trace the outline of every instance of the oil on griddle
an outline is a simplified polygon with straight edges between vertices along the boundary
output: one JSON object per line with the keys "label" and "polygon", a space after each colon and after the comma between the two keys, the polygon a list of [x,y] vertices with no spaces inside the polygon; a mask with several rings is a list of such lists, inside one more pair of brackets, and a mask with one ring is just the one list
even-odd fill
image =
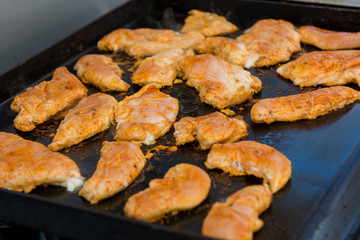
{"label": "oil on griddle", "polygon": [[[324,194],[325,186],[317,181],[317,173],[311,168],[323,166],[324,161],[313,164],[314,158],[319,158],[324,155],[323,148],[328,146],[317,142],[315,137],[323,134],[327,136],[335,125],[341,125],[341,130],[335,130],[336,135],[340,131],[351,133],[350,127],[345,127],[352,117],[360,120],[359,108],[353,104],[333,113],[315,120],[305,120],[292,123],[255,124],[250,121],[250,111],[251,107],[257,99],[290,95],[316,89],[314,88],[300,88],[278,75],[275,71],[280,64],[267,68],[257,68],[248,70],[254,75],[260,78],[263,84],[262,90],[257,94],[253,96],[253,100],[230,108],[237,114],[244,116],[244,120],[249,124],[249,135],[244,139],[253,140],[273,146],[289,158],[293,166],[293,176],[283,189],[275,194],[271,207],[259,217],[264,220],[264,226],[261,231],[254,235],[255,239],[286,239],[293,234],[292,229],[299,229],[299,225],[304,227],[311,216],[310,211],[317,203],[312,202],[316,197]],[[178,147],[176,151],[153,149],[157,146],[175,146],[174,131],[173,126],[168,133],[157,140],[155,144],[149,146],[143,145],[142,150],[145,155],[149,150],[154,155],[148,161],[143,171],[128,188],[111,198],[102,201],[95,205],[91,205],[75,193],[70,193],[60,187],[39,187],[30,193],[56,201],[71,205],[78,205],[115,213],[124,217],[123,208],[128,197],[146,188],[150,180],[157,178],[162,178],[169,168],[183,162],[194,164],[207,171],[211,178],[212,183],[209,195],[201,205],[190,211],[182,212],[175,216],[168,216],[160,222],[154,224],[162,224],[172,228],[189,230],[200,234],[202,222],[214,201],[223,201],[232,193],[248,185],[261,183],[260,179],[251,176],[233,177],[223,173],[219,170],[207,170],[204,164],[208,151],[200,151],[197,142]],[[67,149],[60,151],[75,161],[78,165],[83,176],[89,178],[95,170],[101,147],[102,141],[114,141],[115,126],[108,130]],[[189,87],[184,83],[176,84],[171,88],[164,88],[160,90],[178,99],[180,107],[177,121],[186,116],[201,116],[217,111],[212,106],[201,103],[195,89]],[[24,138],[37,141],[48,145],[60,122],[60,119],[52,120],[38,126],[34,131],[27,133],[16,131],[12,125],[13,120],[17,114],[10,111],[9,102],[5,102],[0,107],[2,115],[1,124],[1,131],[16,133]],[[123,76],[124,80],[132,86],[127,93],[109,92],[119,101],[139,90],[139,86],[132,85],[130,79],[136,60],[129,57],[123,53],[104,53],[112,58],[126,72]],[[180,22],[171,17],[171,9],[167,11],[162,20],[146,19],[132,24],[130,28],[149,27],[156,28],[165,27],[179,30]],[[335,171],[342,163],[328,162],[329,166],[323,171]],[[294,59],[302,54],[316,49],[308,46],[302,46],[303,50],[292,57]],[[89,90],[89,95],[100,90],[90,85],[85,85]],[[84,53],[99,53],[95,47],[87,49]],[[74,74],[73,67],[76,60],[65,66]],[[241,34],[241,30],[228,36],[234,38]],[[310,149],[308,141],[312,141],[312,146],[320,149]],[[238,26],[244,29],[250,26]],[[335,149],[327,154],[334,154]],[[358,90],[358,86],[350,86]]]}

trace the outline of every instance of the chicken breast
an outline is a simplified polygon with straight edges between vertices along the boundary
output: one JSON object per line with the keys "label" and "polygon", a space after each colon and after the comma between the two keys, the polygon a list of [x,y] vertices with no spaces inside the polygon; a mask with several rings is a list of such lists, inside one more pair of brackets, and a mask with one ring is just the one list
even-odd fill
{"label": "chicken breast", "polygon": [[81,100],[78,105],[69,111],[60,125],[52,142],[48,147],[53,151],[58,151],[62,149],[79,143],[109,128],[111,123],[114,123],[114,109],[117,104],[117,102],[115,98],[107,94],[101,93],[95,93]]}
{"label": "chicken breast", "polygon": [[224,37],[209,37],[193,45],[192,48],[197,52],[201,54],[209,53],[217,56],[230,63],[243,67],[250,55],[246,49],[245,45],[240,42],[230,38]]}
{"label": "chicken breast", "polygon": [[155,139],[159,138],[169,131],[176,118],[179,108],[178,100],[170,96],[159,91],[162,85],[156,84],[148,84],[136,93],[119,102],[115,109],[115,114],[117,125],[115,138],[116,140],[133,141],[149,144],[155,143]]}
{"label": "chicken breast", "polygon": [[165,30],[145,28],[140,28],[138,29],[117,29],[108,34],[101,39],[98,43],[98,49],[102,51],[112,51],[116,52],[121,51],[125,51],[128,47],[137,42],[148,41],[169,41],[173,39],[177,35],[174,31],[170,30]]}
{"label": "chicken breast", "polygon": [[179,164],[169,169],[163,179],[153,179],[149,184],[150,187],[130,197],[125,204],[124,211],[126,216],[149,222],[154,222],[164,217],[164,215],[170,213],[174,215],[181,211],[189,210],[199,205],[208,195],[210,188],[210,179],[207,173],[200,168],[190,164]]}
{"label": "chicken breast", "polygon": [[178,34],[171,38],[163,38],[158,40],[138,41],[131,45],[126,48],[126,53],[130,56],[138,58],[155,55],[155,54],[177,48],[186,49],[201,40],[205,38],[201,33],[197,32],[190,32],[188,33]]}
{"label": "chicken breast", "polygon": [[340,51],[318,51],[307,53],[295,60],[281,66],[277,69],[277,73],[283,77],[289,79],[294,82],[294,84],[302,87],[306,86],[327,85],[325,86],[344,85],[350,83],[355,83],[360,87],[360,50],[344,50]]}
{"label": "chicken breast", "polygon": [[346,105],[360,99],[360,92],[348,87],[340,86],[336,86],[317,90],[300,94],[292,95],[284,97],[271,98],[258,101],[251,109],[251,118],[254,123],[265,123],[269,124],[278,121],[290,122],[305,119],[313,119],[327,114],[332,111],[342,108]]}
{"label": "chicken breast", "polygon": [[89,54],[81,57],[74,66],[74,70],[77,71],[77,75],[83,82],[87,84],[91,84],[99,88],[103,91],[127,91],[130,86],[129,84],[122,80],[122,75],[124,72],[111,58],[103,55],[97,54]]}
{"label": "chicken breast", "polygon": [[272,199],[272,195],[267,184],[262,185],[255,185],[246,187],[236,192],[229,197],[227,199],[225,203],[217,202],[214,204],[204,220],[202,228],[202,234],[209,237],[222,239],[237,240],[249,240],[253,239],[253,232],[258,231],[263,225],[263,221],[257,216],[260,214],[270,206]]}
{"label": "chicken breast", "polygon": [[240,142],[215,145],[210,151],[205,164],[207,168],[212,169],[218,168],[231,175],[235,176],[252,175],[264,179],[264,181],[270,185],[271,192],[274,193],[281,189],[288,181],[291,175],[291,162],[281,153],[275,149],[267,145],[253,141],[242,141]]}
{"label": "chicken breast", "polygon": [[256,77],[251,75],[251,74],[240,67],[229,63],[216,56],[208,54],[203,54],[192,57],[188,57],[184,59],[181,64],[184,74],[184,79],[187,79],[186,84],[191,87],[195,87],[197,91],[199,91],[200,100],[216,108],[220,109],[242,103],[251,98],[253,94],[258,92],[261,90],[262,82]]}
{"label": "chicken breast", "polygon": [[185,50],[178,48],[159,53],[151,57],[146,58],[140,62],[139,66],[133,74],[131,78],[132,83],[143,86],[150,83],[157,83],[163,86],[172,86],[175,79],[178,74],[179,70],[177,66],[178,61],[185,56],[193,56],[194,54],[192,50]]}
{"label": "chicken breast", "polygon": [[195,141],[195,139],[199,142],[201,150],[205,150],[211,148],[212,145],[216,143],[227,143],[236,141],[248,135],[247,128],[248,130],[248,126],[241,116],[232,118],[230,118],[220,112],[216,112],[211,114],[203,116],[197,117],[186,117],[175,123],[174,124],[175,131],[174,134],[177,146],[187,143]]}
{"label": "chicken breast", "polygon": [[32,87],[27,88],[25,92],[23,92],[16,96],[11,104],[11,109],[16,112],[19,112],[14,121],[15,128],[21,131],[31,131],[39,124],[43,123],[48,120],[61,111],[65,110],[73,105],[87,94],[87,89],[79,80],[64,67],[59,67],[54,71],[53,78],[49,81],[44,81]]}
{"label": "chicken breast", "polygon": [[298,30],[301,36],[301,42],[308,44],[313,45],[323,50],[338,50],[345,49],[360,48],[360,32],[340,32],[322,29],[314,26],[301,26]]}
{"label": "chicken breast", "polygon": [[217,15],[218,14],[213,13],[201,11],[194,9],[189,12],[189,16],[185,19],[185,23],[181,31],[182,33],[186,33],[194,31],[200,32],[206,36],[213,36],[217,35],[230,33],[238,30],[237,26],[227,21],[225,17]]}
{"label": "chicken breast", "polygon": [[131,184],[140,173],[146,164],[146,160],[139,146],[136,144],[124,141],[110,142],[105,141],[102,145],[101,153],[101,157],[98,162],[96,170],[92,177],[86,181],[79,193],[79,195],[90,201],[91,204],[95,204],[102,200],[110,197],[123,190]]}
{"label": "chicken breast", "polygon": [[271,66],[280,62],[288,61],[293,53],[301,50],[300,39],[300,34],[296,31],[294,26],[289,22],[283,20],[265,19],[257,22],[247,31],[236,39],[244,44],[250,55],[245,65],[246,68]]}
{"label": "chicken breast", "polygon": [[1,188],[28,193],[38,186],[43,185],[53,185],[66,187],[68,191],[74,191],[79,188],[84,183],[78,167],[74,161],[59,153],[54,153],[41,144],[36,142],[24,139],[14,134],[2,132],[0,132],[0,188]]}

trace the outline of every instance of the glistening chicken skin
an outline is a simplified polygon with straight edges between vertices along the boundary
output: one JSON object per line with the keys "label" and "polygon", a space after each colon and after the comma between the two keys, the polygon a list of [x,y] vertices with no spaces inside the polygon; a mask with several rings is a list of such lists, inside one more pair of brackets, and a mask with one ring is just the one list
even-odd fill
{"label": "glistening chicken skin", "polygon": [[53,152],[40,143],[24,139],[14,134],[2,132],[0,132],[0,188],[3,188],[16,191],[22,191],[26,193],[30,192],[39,185],[53,185],[66,187],[68,191],[74,191],[79,188],[84,183],[77,164],[69,158],[59,153]]}
{"label": "glistening chicken skin", "polygon": [[117,103],[116,99],[108,94],[100,93],[95,93],[81,100],[78,105],[69,111],[65,116],[64,120],[60,124],[54,137],[52,143],[47,147],[54,151],[58,151],[64,148],[72,146],[78,143],[108,129],[113,122],[114,124],[114,109]]}
{"label": "glistening chicken skin", "polygon": [[170,213],[175,214],[181,211],[192,209],[200,204],[208,195],[210,188],[210,178],[206,172],[199,167],[189,164],[178,164],[168,170],[163,179],[153,179],[149,184],[148,188],[130,197],[125,204],[124,211],[126,216],[149,222],[154,222],[159,220],[164,217],[165,214]]}
{"label": "glistening chicken skin", "polygon": [[199,92],[200,100],[216,108],[220,109],[239,104],[251,99],[252,95],[260,91],[262,86],[260,79],[250,74],[249,72],[238,66],[227,62],[219,57],[209,54],[203,54],[185,58],[180,63],[182,69],[184,73],[184,79],[187,79],[186,85],[193,87]]}
{"label": "glistening chicken skin", "polygon": [[58,113],[69,108],[82,98],[86,96],[87,92],[86,88],[76,76],[72,74],[64,67],[59,67],[54,71],[53,78],[49,81],[44,81],[32,87],[27,88],[25,92],[23,92],[16,96],[11,104],[11,109],[16,112],[19,112],[14,121],[15,128],[21,131],[31,131],[36,128],[36,125],[43,123],[55,116]]}
{"label": "glistening chicken skin", "polygon": [[145,86],[136,93],[119,102],[115,109],[115,115],[117,126],[115,136],[115,140],[132,141],[148,144],[147,145],[155,143],[156,139],[162,136],[169,131],[177,116],[179,108],[178,100],[164,93],[160,92],[161,85],[152,83]]}

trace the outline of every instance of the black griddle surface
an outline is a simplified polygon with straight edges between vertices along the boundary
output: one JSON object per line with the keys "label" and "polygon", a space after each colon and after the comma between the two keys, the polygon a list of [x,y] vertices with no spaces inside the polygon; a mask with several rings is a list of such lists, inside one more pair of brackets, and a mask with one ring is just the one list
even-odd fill
{"label": "black griddle surface", "polygon": [[[133,239],[141,238],[156,239],[172,238],[170,239],[201,238],[201,223],[214,201],[224,201],[229,195],[246,186],[261,183],[261,179],[252,176],[232,177],[219,170],[207,170],[204,164],[209,151],[200,151],[197,142],[179,147],[176,152],[158,151],[147,163],[143,171],[127,189],[95,205],[91,205],[85,200],[61,187],[38,187],[29,194],[19,193],[0,189],[0,218],[6,221],[32,228],[56,233],[60,236],[87,239],[110,239],[114,238]],[[257,99],[290,95],[316,89],[314,88],[298,88],[275,72],[279,64],[268,68],[257,68],[248,70],[254,75],[260,78],[263,84],[261,92],[253,96],[254,100],[232,107],[236,114],[244,116],[244,120],[249,124],[249,135],[243,140],[253,140],[270,145],[286,155],[291,161],[293,170],[292,177],[283,189],[275,194],[270,208],[261,215],[264,225],[262,229],[254,235],[254,239],[332,239],[353,238],[358,231],[360,197],[358,180],[360,173],[359,147],[360,139],[360,105],[356,102],[329,114],[314,120],[303,120],[291,123],[255,124],[250,121],[250,108]],[[149,181],[155,178],[162,178],[169,168],[183,162],[194,164],[202,168],[210,175],[212,183],[209,195],[201,205],[190,211],[182,212],[175,216],[168,216],[160,222],[149,224],[124,217],[123,208],[128,197],[148,187]],[[61,152],[75,161],[78,165],[83,176],[89,178],[95,170],[102,142],[106,140],[113,141],[115,126],[110,129]],[[96,33],[101,36],[118,27],[138,28],[143,27],[163,28],[170,21],[163,22],[162,14],[165,10],[173,14],[173,28],[180,27],[188,9],[180,9],[176,0],[173,7],[169,10],[167,1],[154,1],[156,8],[139,18],[124,19],[122,24],[102,34]],[[10,111],[10,104],[15,95],[0,105],[0,131],[15,133],[26,139],[32,140],[48,145],[51,141],[49,135],[55,132],[61,120],[52,120],[38,126],[34,131],[26,133],[17,131],[12,124],[17,113]],[[196,90],[183,83],[160,90],[178,99],[180,107],[177,121],[186,116],[199,116],[215,112],[211,106],[201,103]],[[44,80],[50,80],[53,71],[56,67],[65,66],[74,73],[72,68],[80,56],[90,53],[99,53],[96,48],[96,42],[100,38],[89,35],[90,43],[84,44],[75,56],[68,57],[55,67],[48,67],[46,72],[32,72],[37,80],[30,84],[20,79],[19,84],[32,85]],[[73,41],[75,49],[79,35],[94,28],[106,20],[101,19],[83,30],[39,56],[29,60],[29,64],[40,64],[40,59]],[[131,68],[136,61],[122,53],[115,54],[108,53],[126,72],[123,79],[130,84]],[[143,145],[142,149],[144,153],[158,145],[175,146],[172,127],[168,133],[149,146]],[[132,85],[127,93],[108,92],[119,101],[139,90],[140,86]],[[147,6],[143,1],[134,1],[110,14],[124,13],[126,7],[143,4]],[[230,37],[236,37],[255,20],[245,22],[235,22],[242,29]],[[304,53],[317,49],[303,45],[303,50],[293,56],[292,60]],[[87,84],[89,95],[100,90]],[[22,74],[20,67],[13,70],[13,76]],[[6,89],[8,85],[0,76],[0,85]],[[230,10],[233,19],[242,13]],[[225,12],[216,9],[213,2],[212,9],[216,12]],[[349,86],[359,90],[354,84]],[[274,2],[268,4],[273,7]]]}

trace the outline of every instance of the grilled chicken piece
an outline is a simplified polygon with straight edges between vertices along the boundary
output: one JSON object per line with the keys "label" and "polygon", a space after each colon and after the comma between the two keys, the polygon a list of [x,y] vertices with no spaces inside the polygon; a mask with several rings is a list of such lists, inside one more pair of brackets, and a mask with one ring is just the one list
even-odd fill
{"label": "grilled chicken piece", "polygon": [[19,112],[14,121],[15,128],[21,131],[31,131],[39,124],[43,123],[51,118],[58,113],[72,106],[77,101],[86,96],[87,90],[85,86],[72,74],[64,67],[59,67],[54,71],[53,78],[49,81],[44,81],[32,87],[27,88],[26,91],[16,96],[11,104],[11,109],[16,112]]}
{"label": "grilled chicken piece", "polygon": [[134,141],[149,144],[155,143],[155,139],[159,138],[169,131],[176,118],[179,108],[178,100],[170,96],[159,91],[162,85],[156,84],[148,84],[141,89],[141,90],[119,102],[115,109],[115,117],[118,124],[117,124],[115,140]]}
{"label": "grilled chicken piece", "polygon": [[292,54],[301,50],[300,39],[300,35],[291,23],[283,20],[265,19],[266,20],[261,20],[254,24],[250,29],[246,31],[244,35],[239,36],[236,40],[242,42],[245,46],[250,55],[245,65],[246,68],[255,67],[263,67],[272,65],[289,60]]}
{"label": "grilled chicken piece", "polygon": [[263,178],[265,182],[269,184],[272,193],[275,193],[285,185],[291,176],[291,162],[281,153],[275,149],[267,145],[253,141],[242,141],[240,142],[215,145],[210,151],[205,164],[207,168],[212,169],[218,168],[231,175],[239,176],[246,175],[253,175],[260,178]]}
{"label": "grilled chicken piece", "polygon": [[154,222],[163,218],[165,214],[170,213],[174,215],[181,211],[189,210],[199,205],[208,195],[210,188],[210,179],[207,173],[200,168],[190,164],[179,164],[168,170],[163,179],[153,179],[149,184],[150,187],[130,197],[125,205],[124,210],[126,216],[150,222]]}
{"label": "grilled chicken piece", "polygon": [[117,102],[115,98],[107,94],[101,93],[95,93],[81,100],[78,105],[69,111],[60,125],[52,142],[48,147],[53,151],[58,151],[62,149],[79,143],[109,128],[111,123],[114,123],[114,109],[117,104]]}
{"label": "grilled chicken piece", "polygon": [[250,55],[247,51],[245,45],[240,42],[230,38],[224,37],[209,37],[193,45],[192,48],[197,52],[201,54],[209,53],[217,56],[230,63],[241,66],[243,67]]}
{"label": "grilled chicken piece", "polygon": [[238,28],[233,24],[227,21],[225,17],[214,14],[216,13],[205,12],[193,9],[194,10],[189,11],[189,16],[185,19],[185,23],[180,32],[186,33],[194,31],[199,32],[206,36],[213,36],[217,35],[230,33],[238,30]]}
{"label": "grilled chicken piece", "polygon": [[41,144],[36,142],[24,139],[16,135],[10,133],[0,132],[0,188],[1,188],[28,193],[38,186],[43,185],[54,185],[66,187],[68,191],[73,191],[79,188],[83,183],[83,181],[76,163],[67,157],[59,153],[54,153]]}
{"label": "grilled chicken piece", "polygon": [[121,79],[124,72],[111,58],[103,55],[97,54],[89,54],[81,57],[74,66],[74,70],[77,71],[77,75],[83,82],[87,84],[91,84],[99,88],[103,91],[127,91],[130,85]]}
{"label": "grilled chicken piece", "polygon": [[211,114],[203,116],[197,117],[186,117],[175,123],[174,124],[175,131],[174,134],[176,141],[176,145],[182,145],[186,143],[192,142],[196,139],[200,144],[201,149],[204,150],[211,148],[212,145],[216,143],[227,143],[236,141],[248,135],[247,128],[248,130],[248,126],[241,116],[239,117],[229,118],[220,112],[216,112]]}
{"label": "grilled chicken piece", "polygon": [[112,51],[116,52],[121,51],[125,51],[128,47],[137,42],[148,41],[169,41],[173,39],[177,35],[174,31],[170,30],[165,30],[145,28],[140,28],[138,29],[117,29],[108,34],[101,39],[98,43],[98,49],[104,51]]}
{"label": "grilled chicken piece", "polygon": [[262,185],[255,185],[246,187],[236,192],[227,198],[226,203],[216,202],[214,204],[204,220],[202,228],[202,234],[209,237],[223,239],[249,240],[253,239],[253,232],[258,231],[263,225],[263,221],[258,216],[270,206],[272,199],[272,195],[267,184]]}
{"label": "grilled chicken piece", "polygon": [[155,54],[177,48],[186,49],[190,47],[197,42],[205,38],[201,33],[195,32],[188,32],[190,33],[178,34],[173,37],[174,38],[161,39],[154,41],[139,41],[131,45],[126,48],[126,53],[130,56],[138,58],[155,55]]}
{"label": "grilled chicken piece", "polygon": [[79,195],[90,201],[91,204],[95,204],[104,199],[110,197],[123,190],[132,183],[142,170],[146,164],[146,160],[140,148],[137,144],[124,141],[110,142],[105,141],[102,146],[101,153],[101,157],[98,162],[96,170],[92,177],[86,181],[79,193]]}
{"label": "grilled chicken piece", "polygon": [[294,84],[302,87],[306,86],[327,85],[325,86],[343,85],[354,82],[360,87],[360,50],[343,50],[341,51],[317,51],[308,53],[295,60],[283,65],[277,69],[277,73],[284,77],[289,79],[294,82]]}
{"label": "grilled chicken piece", "polygon": [[261,89],[262,83],[257,77],[253,76],[242,68],[236,65],[231,64],[214,55],[206,54],[188,57],[183,60],[181,64],[184,73],[184,77],[187,81],[186,84],[191,87],[195,87],[199,94],[201,101],[220,109],[242,103],[251,98],[253,94],[259,92]]}
{"label": "grilled chicken piece", "polygon": [[269,124],[278,121],[290,122],[305,119],[313,119],[327,114],[332,111],[342,108],[346,105],[360,99],[360,92],[356,91],[351,88],[342,86],[336,86],[317,90],[300,94],[292,95],[284,97],[271,98],[258,101],[251,109],[251,118],[254,123],[265,123]]}
{"label": "grilled chicken piece", "polygon": [[179,48],[176,49],[174,49],[159,53],[151,57],[146,58],[140,62],[139,66],[132,76],[132,83],[137,84],[143,86],[150,83],[157,83],[163,86],[172,86],[175,79],[178,73],[177,62],[185,56],[193,56],[194,54],[192,50],[187,51]]}
{"label": "grilled chicken piece", "polygon": [[308,44],[313,45],[321,49],[326,50],[336,50],[345,49],[360,48],[360,32],[352,33],[354,32],[340,32],[322,29],[317,27],[311,26],[303,26],[298,29],[299,34],[300,33],[302,42]]}

